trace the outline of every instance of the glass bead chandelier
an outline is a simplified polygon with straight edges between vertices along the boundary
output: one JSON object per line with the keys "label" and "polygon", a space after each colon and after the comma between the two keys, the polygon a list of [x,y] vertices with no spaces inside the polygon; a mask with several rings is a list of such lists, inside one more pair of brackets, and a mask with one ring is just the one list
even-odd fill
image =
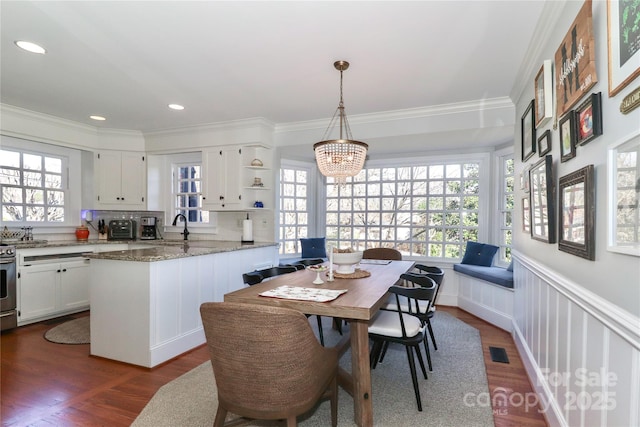
{"label": "glass bead chandelier", "polygon": [[[322,141],[315,143],[313,147],[317,164],[320,171],[324,176],[333,177],[336,182],[343,185],[348,177],[356,176],[363,168],[367,153],[368,145],[363,142],[353,140],[349,124],[344,110],[343,93],[343,71],[347,70],[349,66],[348,61],[335,61],[334,66],[340,73],[340,99],[339,104],[323,136]],[[339,128],[339,139],[329,139],[332,131],[338,124]]]}

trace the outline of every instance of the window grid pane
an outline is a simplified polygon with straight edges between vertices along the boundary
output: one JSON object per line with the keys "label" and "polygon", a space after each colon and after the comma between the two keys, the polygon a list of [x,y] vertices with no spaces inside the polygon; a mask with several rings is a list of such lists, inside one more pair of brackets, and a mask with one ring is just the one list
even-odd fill
{"label": "window grid pane", "polygon": [[500,157],[501,166],[500,171],[500,204],[498,208],[500,221],[499,224],[499,239],[498,243],[500,260],[504,262],[511,262],[512,228],[512,215],[514,207],[514,162],[513,155]]}
{"label": "window grid pane", "polygon": [[335,186],[329,178],[326,190],[326,233],[327,241],[342,248],[349,247],[360,250],[372,247],[397,247],[405,256],[424,256],[448,259],[460,258],[466,240],[476,240],[478,235],[479,189],[479,163],[466,163],[421,165],[408,167],[364,169],[355,179],[349,179],[343,187]]}
{"label": "window grid pane", "polygon": [[28,222],[45,223],[64,223],[67,207],[65,203],[67,192],[62,172],[66,169],[67,161],[66,157],[58,157],[47,154],[31,153],[9,150],[0,150],[1,157],[0,164],[0,184],[2,184],[2,221],[9,223],[24,223]]}
{"label": "window grid pane", "polygon": [[187,222],[209,224],[209,212],[202,209],[202,168],[200,163],[186,163],[172,165],[174,179],[173,186],[174,215],[182,214],[189,220]]}
{"label": "window grid pane", "polygon": [[300,253],[301,250],[298,239],[308,237],[309,211],[309,202],[308,198],[309,190],[309,171],[302,169],[298,169],[289,167],[280,169],[280,214],[279,218],[280,242],[279,254],[293,254]]}

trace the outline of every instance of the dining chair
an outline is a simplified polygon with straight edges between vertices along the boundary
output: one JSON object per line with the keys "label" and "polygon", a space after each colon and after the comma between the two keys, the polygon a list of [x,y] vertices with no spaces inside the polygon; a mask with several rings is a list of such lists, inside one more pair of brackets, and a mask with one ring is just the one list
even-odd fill
{"label": "dining chair", "polygon": [[287,264],[281,264],[281,266],[293,266],[300,270],[304,269],[308,266],[317,265],[323,263],[325,260],[321,258],[309,258],[305,259],[301,259],[297,261]]}
{"label": "dining chair", "polygon": [[433,266],[428,266],[421,264],[415,264],[414,267],[423,274],[424,274],[433,279],[437,286],[433,301],[427,314],[427,318],[426,322],[431,340],[434,346],[434,350],[438,350],[430,319],[431,320],[435,313],[435,304],[437,300],[438,293],[440,289],[444,276],[444,270],[439,267]]}
{"label": "dining chair", "polygon": [[[400,281],[406,282],[401,286],[408,287],[426,287],[428,288],[435,287],[434,296],[428,300],[415,300],[410,303],[406,300],[401,301],[400,307],[397,300],[392,294],[387,303],[382,306],[381,310],[394,311],[400,311],[414,315],[421,321],[422,325],[427,327],[430,334],[432,330],[430,320],[433,316],[433,312],[431,309],[437,290],[437,285],[435,281],[427,275],[418,273],[406,273],[411,275],[416,280],[408,280],[401,276]],[[433,371],[431,356],[427,336],[425,335],[424,344],[429,370]],[[383,347],[379,357],[379,362],[382,363],[389,345],[388,341]]]}
{"label": "dining chair", "polygon": [[415,395],[419,412],[422,411],[422,406],[415,364],[414,351],[418,359],[424,378],[427,379],[427,374],[420,350],[420,344],[425,338],[424,332],[425,324],[416,316],[422,312],[421,306],[416,302],[423,301],[428,302],[433,300],[436,286],[432,279],[425,276],[412,273],[401,274],[401,279],[413,283],[416,287],[393,286],[389,288],[389,292],[395,297],[397,307],[408,306],[413,306],[413,312],[398,310],[394,311],[388,310],[380,310],[368,325],[369,338],[373,341],[370,357],[371,368],[375,369],[378,363],[384,346],[388,343],[398,343],[405,346]]}
{"label": "dining chair", "polygon": [[368,259],[391,260],[402,260],[402,256],[401,252],[393,248],[379,247],[375,248],[371,248],[363,250],[363,259]]}
{"label": "dining chair", "polygon": [[[308,412],[322,399],[329,398],[331,402],[331,425],[335,427],[337,423],[338,390],[337,385],[338,353],[336,348],[324,348],[320,346],[305,316],[300,312],[289,308],[224,302],[207,302],[199,307],[217,389],[218,405],[213,427],[224,427],[227,414],[232,413],[244,418],[267,420],[286,420],[287,427],[297,426],[297,416]],[[240,420],[236,419],[228,422],[234,425]]]}
{"label": "dining chair", "polygon": [[[260,283],[266,279],[273,277],[298,271],[297,267],[293,265],[282,265],[260,270],[257,270],[243,274],[243,279],[244,283],[250,286]],[[324,338],[321,315],[316,315],[317,324],[320,343],[324,346]],[[308,317],[312,316],[304,314]],[[341,328],[339,331],[342,334]]]}

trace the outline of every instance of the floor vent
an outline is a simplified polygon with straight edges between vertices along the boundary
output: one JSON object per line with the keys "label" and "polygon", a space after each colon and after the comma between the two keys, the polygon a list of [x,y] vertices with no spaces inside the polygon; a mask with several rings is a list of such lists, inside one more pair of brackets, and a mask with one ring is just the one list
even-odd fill
{"label": "floor vent", "polygon": [[502,363],[509,363],[509,360],[505,349],[504,348],[494,347],[489,347],[489,349],[492,361]]}

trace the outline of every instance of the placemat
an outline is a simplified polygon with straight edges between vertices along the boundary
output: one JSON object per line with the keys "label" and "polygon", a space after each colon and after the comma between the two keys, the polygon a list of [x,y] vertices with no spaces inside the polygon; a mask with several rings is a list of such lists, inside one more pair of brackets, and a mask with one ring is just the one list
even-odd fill
{"label": "placemat", "polygon": [[347,274],[342,273],[334,272],[334,278],[345,279],[355,279],[368,277],[372,274],[368,271],[364,270],[356,269],[355,272]]}
{"label": "placemat", "polygon": [[269,297],[300,300],[320,302],[327,302],[335,299],[348,291],[346,290],[336,290],[313,288],[296,287],[286,286],[282,286],[259,294],[260,296]]}

